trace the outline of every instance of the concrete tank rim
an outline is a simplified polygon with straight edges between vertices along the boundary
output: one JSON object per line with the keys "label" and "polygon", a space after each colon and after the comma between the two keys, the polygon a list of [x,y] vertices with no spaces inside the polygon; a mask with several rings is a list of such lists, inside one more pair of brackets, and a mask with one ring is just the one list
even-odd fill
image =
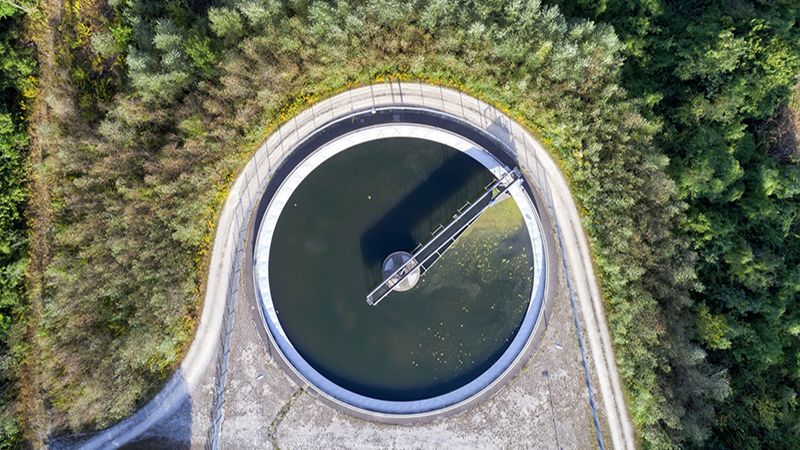
{"label": "concrete tank rim", "polygon": [[[534,278],[538,283],[534,283],[528,308],[522,325],[501,358],[489,369],[469,383],[449,393],[427,399],[402,402],[373,399],[346,390],[337,385],[328,386],[324,377],[318,378],[310,366],[306,367],[292,354],[290,342],[275,325],[281,322],[269,319],[270,311],[264,307],[264,301],[258,280],[258,249],[262,233],[258,232],[253,256],[254,289],[261,316],[267,329],[267,334],[287,367],[301,380],[314,387],[329,401],[359,416],[390,422],[402,422],[408,419],[436,417],[463,406],[489,391],[497,388],[497,384],[504,381],[523,355],[528,353],[528,348],[534,336],[534,330],[544,309],[543,299],[547,272],[543,234],[544,230],[539,215],[529,194],[521,187],[517,195],[525,196],[533,214],[525,221],[530,234],[538,234],[538,245],[531,235],[532,248],[539,258],[535,266]],[[446,130],[437,129],[438,132],[448,133],[470,146],[480,150],[483,157],[490,156],[495,165],[485,167],[497,170],[499,165],[502,169],[498,175],[508,170],[493,152],[476,144],[465,137]],[[424,108],[411,108],[399,105],[385,109],[398,110],[424,110]],[[412,124],[417,131],[432,128],[421,124]],[[355,134],[370,128],[381,128],[376,126],[356,129]],[[263,225],[263,220],[255,225],[257,232]],[[374,110],[360,114],[376,114]],[[293,170],[306,161],[305,157]],[[343,151],[355,144],[343,146]],[[384,133],[374,139],[388,136]],[[353,119],[348,115],[342,119]],[[452,147],[450,143],[442,142]]]}

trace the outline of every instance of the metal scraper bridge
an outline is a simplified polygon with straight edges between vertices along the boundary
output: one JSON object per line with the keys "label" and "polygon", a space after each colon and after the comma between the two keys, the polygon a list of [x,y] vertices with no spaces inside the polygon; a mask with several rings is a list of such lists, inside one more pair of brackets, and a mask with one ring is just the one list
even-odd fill
{"label": "metal scraper bridge", "polygon": [[410,258],[386,278],[373,290],[368,294],[366,300],[368,304],[372,306],[376,305],[392,292],[394,287],[398,285],[414,273],[421,277],[427,270],[431,268],[453,243],[469,226],[473,224],[482,213],[502,199],[509,189],[513,185],[521,179],[521,175],[517,167],[488,186],[483,194],[473,202],[469,202],[461,207],[446,226],[441,225],[432,232],[433,237],[425,244],[417,247]]}

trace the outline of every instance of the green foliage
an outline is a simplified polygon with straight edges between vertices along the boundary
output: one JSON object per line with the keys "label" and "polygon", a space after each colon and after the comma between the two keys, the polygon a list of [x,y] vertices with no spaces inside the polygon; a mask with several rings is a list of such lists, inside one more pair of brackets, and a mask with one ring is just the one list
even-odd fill
{"label": "green foliage", "polygon": [[59,61],[70,70],[69,76],[74,82],[74,91],[78,94],[74,101],[81,114],[80,121],[94,123],[107,111],[115,93],[123,81],[123,62],[131,31],[120,23],[120,19],[107,11],[105,5],[99,2],[82,3],[78,0],[64,1],[60,37],[65,43],[57,49]]}
{"label": "green foliage", "polygon": [[[642,431],[645,443],[658,448],[663,441],[680,445],[687,442],[718,448],[790,448],[800,441],[800,409],[796,398],[800,387],[800,344],[794,331],[800,317],[798,275],[800,264],[800,160],[797,155],[776,159],[771,154],[793,155],[774,146],[786,144],[774,138],[775,117],[785,106],[800,73],[800,6],[795,2],[669,2],[648,1],[607,1],[604,10],[593,10],[571,1],[563,2],[574,15],[593,18],[613,24],[628,47],[624,84],[633,94],[647,99],[654,119],[664,124],[655,142],[670,158],[669,170],[689,208],[679,228],[698,256],[696,268],[704,288],[694,293],[694,321],[710,360],[730,381],[731,393],[723,401],[713,403],[717,413],[711,421],[694,425],[708,430],[695,439],[680,430],[671,440],[654,438],[647,428]],[[797,140],[797,128],[789,131]]]}
{"label": "green foliage", "polygon": [[185,50],[191,61],[194,68],[203,75],[211,75],[215,66],[216,56],[210,46],[212,41],[207,37],[202,37],[193,36],[188,41],[185,47]]}
{"label": "green foliage", "polygon": [[244,27],[241,15],[236,11],[232,9],[224,7],[218,8],[210,8],[208,15],[211,29],[217,36],[233,40],[240,38]]}
{"label": "green foliage", "polygon": [[32,75],[35,67],[29,49],[25,49],[20,39],[23,11],[5,4],[0,4],[0,448],[13,448],[20,444],[21,434],[21,424],[16,405],[18,392],[17,375],[24,349],[20,344],[25,325],[24,319],[25,305],[24,277],[26,266],[26,236],[24,228],[23,211],[27,195],[26,186],[26,161],[28,142],[24,109],[25,96],[31,94],[33,87]]}

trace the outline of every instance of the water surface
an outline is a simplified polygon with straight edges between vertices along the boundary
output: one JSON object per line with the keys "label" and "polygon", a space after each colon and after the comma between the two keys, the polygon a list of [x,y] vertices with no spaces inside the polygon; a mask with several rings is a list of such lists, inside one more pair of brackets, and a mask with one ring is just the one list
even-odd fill
{"label": "water surface", "polygon": [[411,251],[440,224],[444,224],[466,201],[478,197],[494,177],[474,159],[447,146],[419,139],[395,138],[364,143],[342,152],[321,165],[298,186],[278,220],[270,256],[270,284],[276,311],[287,336],[306,361],[330,380],[359,394],[386,400],[415,400],[439,395],[466,384],[495,362],[517,331],[526,311],[532,285],[531,247],[521,214],[512,199],[505,201],[486,212],[422,278],[416,287],[404,293],[392,293],[377,306],[366,305],[365,297],[380,280],[380,265],[387,255],[397,250]]}

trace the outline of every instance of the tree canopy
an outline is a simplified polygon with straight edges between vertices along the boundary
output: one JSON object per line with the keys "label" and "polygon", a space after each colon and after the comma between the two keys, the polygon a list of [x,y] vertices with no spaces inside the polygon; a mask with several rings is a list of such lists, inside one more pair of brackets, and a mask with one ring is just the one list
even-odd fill
{"label": "tree canopy", "polygon": [[800,416],[797,397],[800,386],[800,343],[798,339],[800,276],[800,155],[777,147],[788,144],[778,139],[776,117],[785,113],[800,72],[800,5],[790,1],[765,2],[607,1],[599,5],[563,2],[574,17],[587,17],[612,24],[627,47],[623,83],[632,95],[647,100],[650,117],[662,125],[655,144],[671,159],[668,169],[689,209],[680,225],[680,235],[690,243],[697,256],[696,269],[703,287],[691,295],[697,302],[694,321],[710,361],[721,368],[732,389],[724,401],[715,405],[716,412],[705,446],[733,448],[790,448],[800,441]]}
{"label": "tree canopy", "polygon": [[34,86],[32,81],[35,65],[31,52],[21,43],[23,10],[0,2],[0,447],[5,448],[19,443],[21,426],[16,404],[18,371],[23,351],[24,314],[26,304],[24,294],[24,277],[26,266],[27,239],[23,215],[27,192],[26,188],[28,139],[25,106],[27,98],[33,95]]}

